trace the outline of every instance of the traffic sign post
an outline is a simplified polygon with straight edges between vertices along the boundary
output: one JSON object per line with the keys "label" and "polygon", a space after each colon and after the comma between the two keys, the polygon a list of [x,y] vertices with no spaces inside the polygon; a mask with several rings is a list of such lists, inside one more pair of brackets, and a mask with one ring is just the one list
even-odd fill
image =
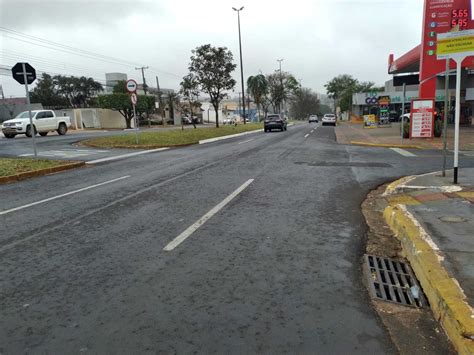
{"label": "traffic sign post", "polygon": [[466,57],[474,55],[474,30],[463,30],[465,31],[451,32],[438,34],[437,39],[437,59],[453,59],[456,63],[456,68],[455,121],[454,158],[454,184],[458,184],[459,142],[460,108],[461,80],[461,67],[462,63]]}
{"label": "traffic sign post", "polygon": [[35,137],[36,130],[33,124],[32,117],[28,85],[32,83],[36,78],[36,74],[35,70],[32,66],[27,63],[17,63],[12,69],[12,75],[15,80],[21,84],[25,85],[26,96],[29,115],[30,126],[30,130],[32,139],[34,153],[34,157],[37,158],[37,150],[36,146]]}
{"label": "traffic sign post", "polygon": [[134,118],[135,123],[136,137],[136,143],[138,146],[139,142],[139,133],[138,135],[139,129],[139,121],[136,114],[136,106],[138,99],[138,98],[135,92],[133,92],[130,96],[131,102],[132,102]]}
{"label": "traffic sign post", "polygon": [[137,82],[133,79],[130,79],[126,81],[126,90],[130,93],[136,93],[138,86]]}

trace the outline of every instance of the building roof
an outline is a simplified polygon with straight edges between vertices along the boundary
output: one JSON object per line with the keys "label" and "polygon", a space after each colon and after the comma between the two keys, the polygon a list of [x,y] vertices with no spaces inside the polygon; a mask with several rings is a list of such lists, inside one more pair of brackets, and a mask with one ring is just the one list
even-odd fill
{"label": "building roof", "polygon": [[389,57],[389,63],[388,74],[414,73],[420,71],[421,46],[420,44],[414,48],[397,59],[395,61],[392,53]]}

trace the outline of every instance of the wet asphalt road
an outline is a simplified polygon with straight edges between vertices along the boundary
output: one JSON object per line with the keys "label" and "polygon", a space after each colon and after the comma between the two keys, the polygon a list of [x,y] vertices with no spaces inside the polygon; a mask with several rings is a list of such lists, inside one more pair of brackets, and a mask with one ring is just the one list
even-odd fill
{"label": "wet asphalt road", "polygon": [[[260,133],[211,144],[170,150],[1,186],[0,228],[0,353],[181,353],[268,353],[393,353],[397,351],[371,306],[367,292],[362,283],[360,259],[363,253],[366,227],[359,207],[367,193],[378,185],[405,175],[438,170],[441,161],[437,152],[413,151],[416,157],[405,157],[391,150],[340,145],[334,142],[334,128],[305,125],[289,127],[287,132]],[[164,251],[166,245],[250,179],[249,185],[175,249]],[[17,210],[12,209],[77,190],[78,192]],[[464,165],[474,166],[474,161],[467,157],[461,160]]]}

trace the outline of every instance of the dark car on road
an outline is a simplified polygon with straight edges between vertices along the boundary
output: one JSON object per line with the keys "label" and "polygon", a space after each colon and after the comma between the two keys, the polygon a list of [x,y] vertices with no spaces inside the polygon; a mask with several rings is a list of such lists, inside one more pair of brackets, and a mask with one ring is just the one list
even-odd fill
{"label": "dark car on road", "polygon": [[268,132],[274,129],[278,129],[282,131],[286,131],[287,129],[287,123],[286,119],[279,114],[268,114],[264,121],[264,132]]}

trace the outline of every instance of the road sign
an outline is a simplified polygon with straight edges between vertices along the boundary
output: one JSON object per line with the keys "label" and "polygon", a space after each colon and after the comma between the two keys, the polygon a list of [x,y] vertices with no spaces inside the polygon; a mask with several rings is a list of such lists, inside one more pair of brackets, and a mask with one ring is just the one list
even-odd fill
{"label": "road sign", "polygon": [[15,80],[19,83],[21,84],[25,84],[25,71],[26,73],[26,84],[30,84],[33,83],[36,78],[36,72],[35,70],[30,64],[26,63],[18,62],[12,69],[12,75]]}
{"label": "road sign", "polygon": [[440,60],[440,59],[453,58],[456,56],[460,56],[465,57],[474,55],[474,30],[464,30],[466,31],[452,32],[438,34],[437,39],[437,59]]}
{"label": "road sign", "polygon": [[132,93],[130,97],[131,99],[132,104],[135,105],[137,104],[137,100],[138,100],[136,93]]}
{"label": "road sign", "polygon": [[132,79],[128,79],[126,83],[126,90],[130,93],[135,93],[137,90],[138,85],[136,81]]}
{"label": "road sign", "polygon": [[434,100],[424,99],[415,99],[412,101],[410,125],[411,129],[411,138],[432,138],[434,133]]}

